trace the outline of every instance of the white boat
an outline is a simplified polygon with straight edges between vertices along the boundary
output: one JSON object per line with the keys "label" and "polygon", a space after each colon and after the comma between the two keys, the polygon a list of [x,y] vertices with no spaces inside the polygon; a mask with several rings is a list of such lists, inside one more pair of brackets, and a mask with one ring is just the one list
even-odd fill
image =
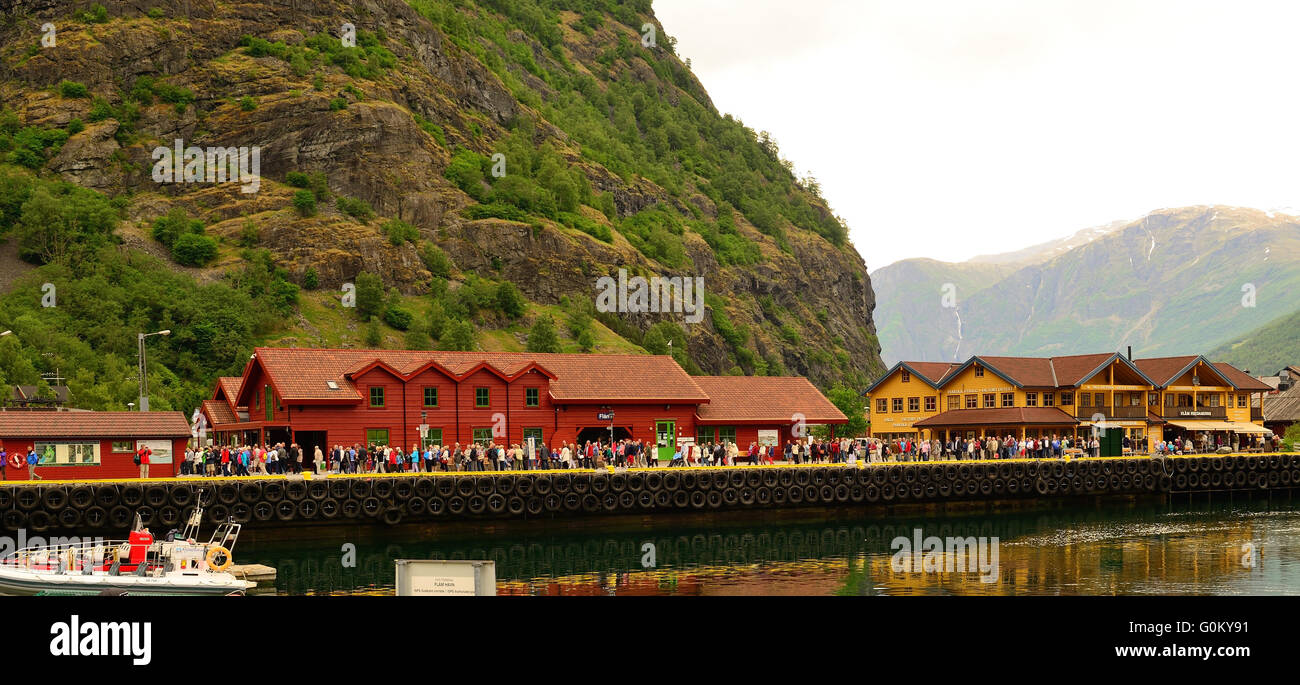
{"label": "white boat", "polygon": [[172,534],[160,541],[141,525],[139,517],[127,540],[91,540],[68,545],[27,547],[0,559],[0,593],[23,595],[88,595],[111,594],[144,595],[240,595],[257,584],[239,579],[227,571],[233,561],[232,552],[241,528],[240,523],[228,522],[219,524],[207,542],[195,542],[203,512],[200,505],[192,513],[182,534]]}

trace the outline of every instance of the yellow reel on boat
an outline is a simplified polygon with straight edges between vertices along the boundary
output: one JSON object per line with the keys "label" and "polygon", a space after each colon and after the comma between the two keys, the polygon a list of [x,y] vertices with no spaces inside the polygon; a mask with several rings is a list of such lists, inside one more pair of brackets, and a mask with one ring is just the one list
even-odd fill
{"label": "yellow reel on boat", "polygon": [[[205,558],[206,562],[210,569],[219,572],[224,571],[230,567],[233,561],[232,555],[229,550],[222,546],[218,546],[210,549],[207,553]],[[223,563],[219,565],[214,563],[214,557],[219,553],[223,554],[225,559]]]}

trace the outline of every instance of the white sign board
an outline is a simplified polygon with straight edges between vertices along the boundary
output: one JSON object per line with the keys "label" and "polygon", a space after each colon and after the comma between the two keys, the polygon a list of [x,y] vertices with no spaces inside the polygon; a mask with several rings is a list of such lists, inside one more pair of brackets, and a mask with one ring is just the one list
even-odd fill
{"label": "white sign board", "polygon": [[396,595],[402,596],[496,596],[495,565],[494,561],[460,560],[435,560],[397,559],[396,564]]}
{"label": "white sign board", "polygon": [[779,444],[779,434],[778,430],[772,429],[761,429],[757,431],[758,444],[764,446],[775,446]]}
{"label": "white sign board", "polygon": [[173,464],[172,445],[171,441],[165,440],[139,440],[136,444],[136,451],[143,447],[148,447],[151,451],[149,459],[151,464]]}

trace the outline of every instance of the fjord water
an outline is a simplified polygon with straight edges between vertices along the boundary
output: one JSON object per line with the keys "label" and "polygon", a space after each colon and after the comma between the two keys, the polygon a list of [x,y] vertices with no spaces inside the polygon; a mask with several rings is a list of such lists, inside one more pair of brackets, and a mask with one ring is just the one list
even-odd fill
{"label": "fjord water", "polygon": [[[641,523],[607,526],[596,532],[549,527],[494,533],[479,531],[445,537],[434,527],[332,529],[325,538],[294,542],[268,536],[242,544],[235,557],[242,563],[263,563],[279,569],[275,587],[262,590],[282,594],[392,594],[395,558],[494,559],[498,594],[541,595],[1229,595],[1300,594],[1300,504],[1284,495],[1282,499],[1188,500],[1139,504],[1106,502],[1038,512],[848,516],[827,520],[744,519],[686,523],[670,515],[650,528]],[[982,582],[980,571],[915,573],[893,568],[895,537],[913,538],[919,528],[921,536],[998,538],[996,582]],[[349,545],[355,545],[355,565],[344,566]]]}

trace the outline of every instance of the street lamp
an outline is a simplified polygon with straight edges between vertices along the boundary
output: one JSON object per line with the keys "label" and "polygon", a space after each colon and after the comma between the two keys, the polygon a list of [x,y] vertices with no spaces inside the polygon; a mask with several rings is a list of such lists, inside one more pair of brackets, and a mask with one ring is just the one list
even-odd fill
{"label": "street lamp", "polygon": [[147,390],[145,338],[158,335],[167,336],[172,332],[169,329],[147,334],[143,333],[138,333],[138,366],[140,411],[144,412],[149,410],[148,403]]}

